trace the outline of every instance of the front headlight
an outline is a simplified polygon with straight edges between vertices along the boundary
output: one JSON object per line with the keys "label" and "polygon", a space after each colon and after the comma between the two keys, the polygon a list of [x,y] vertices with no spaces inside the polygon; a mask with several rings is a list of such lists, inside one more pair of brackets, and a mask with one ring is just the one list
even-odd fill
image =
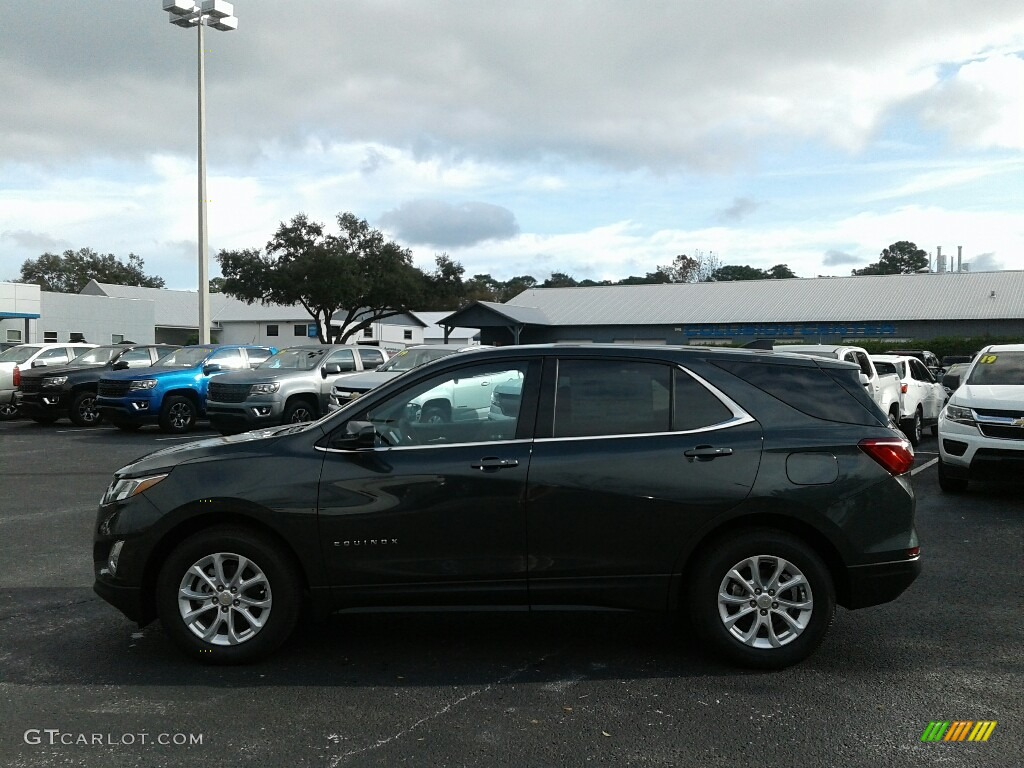
{"label": "front headlight", "polygon": [[264,383],[252,385],[250,390],[250,394],[272,394],[278,392],[281,386],[281,382],[274,382],[272,383]]}
{"label": "front headlight", "polygon": [[42,383],[42,387],[46,388],[59,387],[66,383],[68,376],[57,376],[43,379]]}
{"label": "front headlight", "polygon": [[947,403],[945,415],[947,420],[962,424],[969,426],[976,426],[971,409]]}
{"label": "front headlight", "polygon": [[105,505],[132,497],[153,487],[167,477],[168,473],[140,478],[114,478],[104,495],[101,503]]}
{"label": "front headlight", "polygon": [[146,379],[142,380],[131,381],[129,389],[132,390],[148,390],[152,389],[156,386],[157,382],[155,379]]}

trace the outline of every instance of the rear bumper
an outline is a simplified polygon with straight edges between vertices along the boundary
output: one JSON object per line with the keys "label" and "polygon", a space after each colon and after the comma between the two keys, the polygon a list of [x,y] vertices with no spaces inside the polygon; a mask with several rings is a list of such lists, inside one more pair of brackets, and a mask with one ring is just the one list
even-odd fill
{"label": "rear bumper", "polygon": [[849,609],[863,608],[886,603],[892,601],[905,591],[919,575],[921,568],[920,557],[912,559],[848,567],[846,571],[847,581],[847,599],[844,606]]}

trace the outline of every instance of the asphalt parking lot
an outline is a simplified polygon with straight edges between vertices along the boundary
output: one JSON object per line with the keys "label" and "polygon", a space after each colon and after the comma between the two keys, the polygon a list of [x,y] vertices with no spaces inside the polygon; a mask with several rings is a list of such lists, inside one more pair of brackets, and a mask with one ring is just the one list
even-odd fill
{"label": "asphalt parking lot", "polygon": [[[295,639],[266,663],[240,668],[204,668],[181,658],[156,623],[140,630],[92,593],[91,538],[96,505],[114,470],[141,454],[179,441],[148,427],[135,434],[11,420],[0,427],[0,766],[148,766],[169,765],[336,766],[1019,766],[1024,749],[1024,664],[1021,577],[1024,572],[1024,496],[1016,489],[977,485],[960,497],[940,493],[933,464],[936,439],[928,436],[920,447],[914,478],[925,571],[896,603],[855,612],[840,611],[824,646],[807,662],[778,674],[739,671],[710,660],[685,640],[685,629],[659,618],[621,614],[367,614],[302,625]],[[930,721],[997,721],[988,742],[921,742]]]}

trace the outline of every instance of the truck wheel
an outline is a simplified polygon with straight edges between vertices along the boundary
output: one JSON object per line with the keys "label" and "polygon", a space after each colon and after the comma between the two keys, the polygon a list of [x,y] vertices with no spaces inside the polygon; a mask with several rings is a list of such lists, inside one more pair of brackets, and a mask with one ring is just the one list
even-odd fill
{"label": "truck wheel", "polygon": [[449,419],[447,411],[441,406],[437,405],[427,405],[421,412],[419,421],[422,423],[435,423],[433,424],[447,423]]}
{"label": "truck wheel", "polygon": [[949,477],[946,471],[944,462],[940,458],[937,469],[939,485],[942,491],[946,493],[961,493],[967,490],[969,481],[965,479]]}
{"label": "truck wheel", "polygon": [[188,432],[196,422],[196,407],[189,398],[182,396],[170,396],[164,403],[159,420],[159,424],[162,431],[173,434],[183,434]]}
{"label": "truck wheel", "polygon": [[75,395],[70,404],[69,415],[71,422],[80,427],[88,427],[98,425],[102,420],[102,415],[96,408],[96,393],[85,391]]}
{"label": "truck wheel", "polygon": [[299,399],[294,401],[288,405],[283,414],[282,419],[283,424],[306,422],[314,420],[318,417],[315,407],[307,401]]}
{"label": "truck wheel", "polygon": [[216,664],[239,664],[252,662],[267,655],[279,647],[291,634],[299,616],[302,599],[300,579],[291,558],[276,544],[252,531],[237,527],[219,527],[205,530],[184,541],[169,555],[157,579],[155,598],[158,615],[169,636],[184,652],[201,662]]}
{"label": "truck wheel", "polygon": [[910,442],[912,446],[916,447],[920,444],[923,434],[922,423],[922,415],[920,409],[915,411],[913,418],[905,420],[902,425],[902,430]]}
{"label": "truck wheel", "polygon": [[18,407],[12,403],[0,404],[0,420],[7,420],[14,419],[18,414]]}
{"label": "truck wheel", "polygon": [[835,614],[835,591],[828,569],[814,550],[801,540],[780,531],[769,529],[753,529],[732,535],[713,544],[689,569],[688,599],[683,608],[692,615],[694,627],[712,649],[735,663],[761,669],[780,669],[799,662],[811,654],[823,640]]}

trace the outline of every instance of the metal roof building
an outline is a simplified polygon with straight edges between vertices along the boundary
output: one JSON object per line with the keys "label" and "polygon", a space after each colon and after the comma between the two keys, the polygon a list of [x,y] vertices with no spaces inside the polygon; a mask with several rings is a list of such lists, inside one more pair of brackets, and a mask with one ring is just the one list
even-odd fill
{"label": "metal roof building", "polygon": [[1024,271],[993,272],[959,272],[699,283],[528,289],[505,304],[479,301],[445,318],[443,325],[480,327],[484,344],[542,343],[555,341],[689,344],[736,344],[763,338],[821,343],[839,343],[870,339],[919,340],[941,337],[1024,336]]}

